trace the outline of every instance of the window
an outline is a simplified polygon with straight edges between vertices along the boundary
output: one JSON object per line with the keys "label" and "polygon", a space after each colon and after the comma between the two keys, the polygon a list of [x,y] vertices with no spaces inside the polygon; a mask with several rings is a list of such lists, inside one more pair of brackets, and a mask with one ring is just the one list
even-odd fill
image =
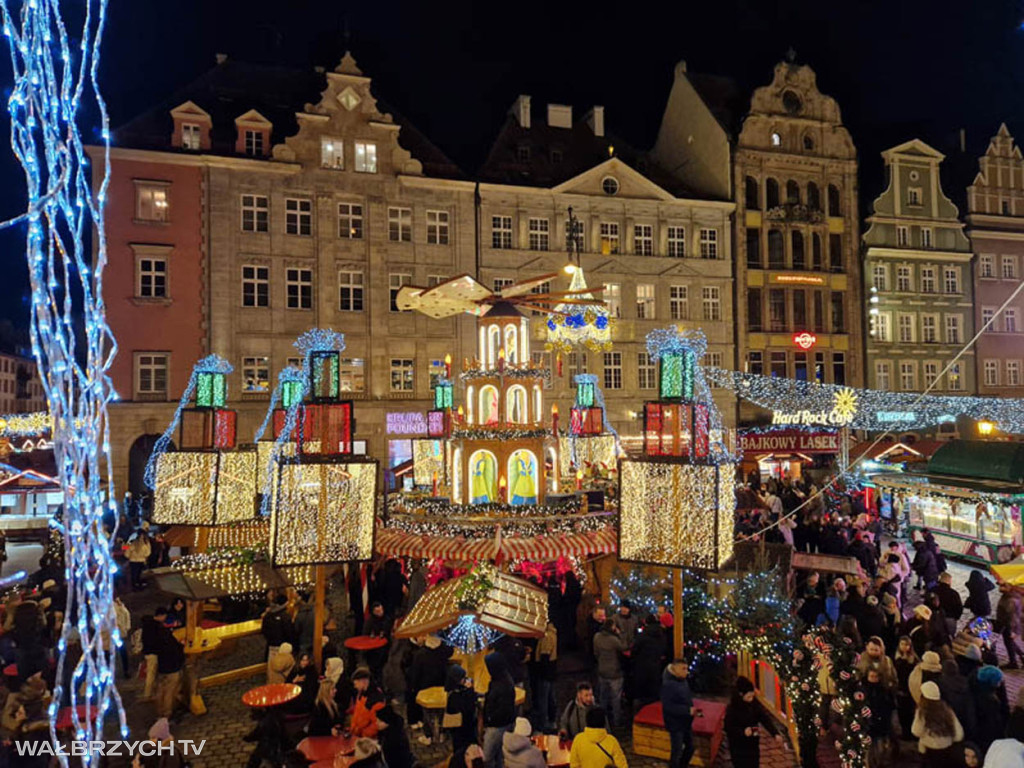
{"label": "window", "polygon": [[135,356],[136,364],[136,395],[144,399],[166,399],[167,395],[168,367],[168,358],[167,354],[140,353]]}
{"label": "window", "polygon": [[435,389],[439,381],[445,374],[445,364],[443,359],[432,359],[429,361],[428,374],[428,385],[431,391]]}
{"label": "window", "polygon": [[610,318],[618,319],[621,318],[621,284],[605,283],[602,297],[607,305]]}
{"label": "window", "polygon": [[[531,289],[530,293],[534,295],[550,294],[552,288],[550,280],[535,286]],[[537,310],[531,310],[531,316],[541,316],[547,313]]]}
{"label": "window", "polygon": [[827,189],[828,207],[828,212],[829,216],[836,217],[842,216],[841,205],[841,198],[839,188],[833,184],[829,184]]}
{"label": "window", "polygon": [[819,233],[816,232],[812,234],[812,264],[811,269],[815,271],[820,271],[823,269],[822,246],[822,242]]}
{"label": "window", "polygon": [[312,225],[312,201],[308,199],[287,198],[286,203],[286,233],[290,235],[298,235],[307,236],[311,235]]}
{"label": "window", "polygon": [[916,363],[912,361],[904,361],[900,363],[900,389],[903,391],[914,391],[917,389],[916,378]]}
{"label": "window", "polygon": [[674,285],[669,287],[670,313],[670,319],[675,320],[684,320],[688,319],[688,287],[684,285]]}
{"label": "window", "polygon": [[1003,200],[1001,203],[1001,211],[1002,215],[1011,215],[1011,207],[1009,201]]}
{"label": "window", "polygon": [[938,340],[937,327],[938,323],[937,319],[937,315],[931,314],[926,314],[921,316],[922,338],[922,342],[927,343],[936,343]]}
{"label": "window", "polygon": [[800,204],[800,185],[793,179],[787,181],[786,186],[786,202],[789,204]]}
{"label": "window", "polygon": [[1020,374],[1020,361],[1016,360],[1007,360],[1005,364],[1006,382],[1007,386],[1019,386],[1021,381]]}
{"label": "window", "polygon": [[745,176],[745,205],[748,210],[759,210],[760,206],[759,199],[759,189],[757,180],[750,176]]}
{"label": "window", "polygon": [[1015,333],[1018,331],[1018,327],[1016,313],[1016,308],[1008,308],[1003,311],[1004,330],[1008,333]]}
{"label": "window", "polygon": [[188,150],[197,150],[201,149],[201,125],[190,123],[183,123],[181,127],[182,132],[181,137],[181,148]]}
{"label": "window", "polygon": [[530,147],[526,145],[519,145],[516,149],[516,157],[519,162],[529,162],[531,154],[530,151]]}
{"label": "window", "polygon": [[[560,164],[563,160],[563,154],[562,150],[558,149],[552,149],[549,156],[552,164]],[[617,183],[616,185],[616,192],[617,190]]]}
{"label": "window", "polygon": [[338,208],[339,237],[345,239],[362,239],[363,235],[363,204],[339,203]]}
{"label": "window", "polygon": [[985,254],[980,256],[979,261],[979,276],[983,278],[990,278],[994,277],[994,256],[990,254]]}
{"label": "window", "polygon": [[907,226],[898,225],[896,228],[897,242],[897,246],[902,247],[908,246],[909,242],[909,230]]}
{"label": "window", "polygon": [[804,330],[807,326],[807,310],[806,291],[799,289],[792,291],[793,317],[793,324],[796,330]]}
{"label": "window", "polygon": [[768,233],[768,265],[769,269],[785,269],[785,249],[783,236],[780,230],[771,229]]}
{"label": "window", "polygon": [[899,313],[897,316],[898,338],[901,343],[913,343],[915,340],[915,316],[912,314]]}
{"label": "window", "polygon": [[497,293],[502,291],[515,283],[514,278],[494,278],[493,283],[493,291]]}
{"label": "window", "polygon": [[876,340],[882,342],[892,342],[891,325],[891,315],[888,313],[879,313],[872,316],[873,335]]}
{"label": "window", "polygon": [[784,331],[787,329],[786,320],[786,300],[785,291],[781,289],[769,289],[769,310],[770,330],[775,331]]}
{"label": "window", "polygon": [[1003,279],[1017,279],[1017,268],[1016,257],[1012,255],[1003,255],[1001,258],[1001,274]]}
{"label": "window", "polygon": [[492,247],[498,249],[512,249],[512,216],[492,216]]}
{"label": "window", "polygon": [[926,361],[922,364],[923,372],[923,384],[926,391],[933,387],[937,381],[939,369],[939,363],[932,361]]}
{"label": "window", "polygon": [[920,187],[908,187],[908,205],[915,206],[921,206],[921,193],[922,191]]}
{"label": "window", "polygon": [[714,259],[718,258],[718,230],[711,228],[702,228],[700,231],[700,248],[701,258],[706,259]]}
{"label": "window", "polygon": [[244,142],[245,152],[246,155],[257,156],[264,154],[264,131],[248,129],[245,132]]}
{"label": "window", "polygon": [[813,211],[820,211],[821,205],[820,192],[817,184],[812,181],[807,183],[807,207]]}
{"label": "window", "polygon": [[830,234],[828,239],[829,247],[829,251],[830,267],[833,272],[841,272],[843,268],[842,241],[842,235],[838,234]]}
{"label": "window", "polygon": [[242,265],[242,307],[269,307],[269,266]]}
{"label": "window", "polygon": [[981,311],[982,330],[989,331],[996,330],[990,326],[992,325],[995,313],[995,308],[991,307],[983,307]]}
{"label": "window", "polygon": [[250,393],[264,393],[269,392],[269,358],[265,356],[249,356],[243,357],[242,366],[243,392]]}
{"label": "window", "polygon": [[638,355],[637,367],[638,373],[638,389],[656,389],[656,364],[654,359],[646,352],[640,352]]}
{"label": "window", "polygon": [[603,379],[604,389],[609,390],[622,388],[622,352],[606,352],[604,355],[604,364]]}
{"label": "window", "polygon": [[641,224],[639,225],[634,225],[634,253],[638,255],[649,256],[653,255],[653,225]]}
{"label": "window", "polygon": [[357,358],[340,358],[339,363],[340,392],[365,392],[365,363],[363,359]]}
{"label": "window", "polygon": [[960,290],[959,269],[955,267],[944,267],[944,285],[946,293],[959,294]]}
{"label": "window", "polygon": [[900,292],[912,292],[912,267],[904,265],[898,265],[896,271],[896,290]]}
{"label": "window", "polygon": [[814,363],[814,380],[818,383],[825,383],[825,352],[815,352]]}
{"label": "window", "polygon": [[412,275],[407,273],[389,273],[389,311],[396,312],[400,311],[397,306],[397,296],[402,286],[411,285]]}
{"label": "window", "polygon": [[843,293],[837,292],[832,292],[831,297],[832,325],[833,333],[845,333],[845,322],[844,299]]}
{"label": "window", "polygon": [[[585,241],[585,236],[586,228],[584,222],[577,218],[577,231],[579,251],[581,253],[586,252]],[[566,245],[569,246],[570,235],[569,228],[569,222],[568,220],[564,222],[564,228],[563,232]],[[575,243],[572,248],[575,250]]]}
{"label": "window", "polygon": [[618,254],[620,249],[619,223],[614,222],[600,222],[600,252],[605,255],[612,254]]}
{"label": "window", "polygon": [[749,269],[761,269],[762,265],[760,243],[760,230],[756,228],[747,228],[746,233],[746,253],[747,265]]}
{"label": "window", "polygon": [[872,286],[879,291],[888,291],[888,270],[886,266],[881,264],[874,264],[872,270]]}
{"label": "window", "polygon": [[426,213],[427,221],[427,243],[432,244],[447,245],[449,242],[449,211],[428,210]]}
{"label": "window", "polygon": [[307,310],[312,309],[312,269],[289,268],[286,272],[286,307],[290,309],[300,309]]}
{"label": "window", "polygon": [[529,250],[547,251],[549,248],[549,220],[546,218],[530,218],[528,221],[528,230]]}
{"label": "window", "polygon": [[752,332],[759,332],[763,329],[762,308],[762,295],[760,289],[748,289],[747,296],[747,327]]}
{"label": "window", "polygon": [[354,164],[356,172],[373,173],[377,173],[377,150],[376,143],[356,141],[354,144]]}
{"label": "window", "polygon": [[169,185],[161,183],[148,183],[136,182],[135,188],[136,194],[136,219],[141,221],[154,222],[167,222],[169,217],[168,189]]}
{"label": "window", "polygon": [[951,391],[961,391],[963,388],[962,364],[958,362],[952,364],[949,368],[947,376],[948,389]]}
{"label": "window", "polygon": [[167,298],[167,263],[165,259],[148,257],[138,259],[137,275],[138,279],[137,284],[137,296],[143,298]]}
{"label": "window", "polygon": [[340,271],[338,276],[339,288],[339,311],[362,312],[364,308],[364,288],[363,273],[359,271]]}
{"label": "window", "polygon": [[935,267],[929,266],[922,266],[920,269],[920,287],[922,293],[936,293],[936,278]]}
{"label": "window", "polygon": [[388,207],[388,226],[389,240],[393,242],[411,242],[412,238],[412,210],[409,208],[395,207]]}
{"label": "window", "polygon": [[891,364],[887,361],[876,361],[875,366],[875,389],[882,390],[891,390]]}
{"label": "window", "polygon": [[428,275],[427,283],[429,287],[434,287],[443,283],[447,281],[448,277],[445,275]]}
{"label": "window", "polygon": [[269,232],[269,201],[267,196],[244,194],[241,198],[241,225],[242,231],[251,232]]}
{"label": "window", "polygon": [[706,321],[717,321],[721,320],[721,311],[720,288],[712,286],[705,286],[702,290],[703,318]]}
{"label": "window", "polygon": [[999,386],[999,360],[988,359],[983,361],[983,381],[985,386]]}
{"label": "window", "polygon": [[340,170],[344,168],[344,143],[340,138],[321,137],[321,167],[329,169],[336,169]]}
{"label": "window", "polygon": [[799,231],[792,231],[791,236],[792,269],[797,270],[802,270],[806,268],[804,242],[803,234]]}
{"label": "window", "polygon": [[747,372],[758,375],[763,375],[763,354],[759,351],[749,351],[747,357]]}
{"label": "window", "polygon": [[771,145],[774,147],[781,147],[781,135],[777,132],[773,132],[770,137]]}
{"label": "window", "polygon": [[655,288],[654,284],[638,284],[636,290],[636,307],[638,319],[656,319]]}
{"label": "window", "polygon": [[945,314],[946,343],[951,344],[961,344],[961,316],[953,314]]}
{"label": "window", "polygon": [[921,247],[926,249],[932,247],[932,236],[933,232],[931,228],[922,227],[920,231],[921,237]]}
{"label": "window", "polygon": [[788,369],[786,352],[774,351],[770,353],[770,376],[777,378],[788,378],[787,367]]}
{"label": "window", "polygon": [[605,194],[611,196],[615,195],[619,190],[619,182],[613,177],[609,176],[602,179],[602,189]]}
{"label": "window", "polygon": [[587,352],[570,352],[568,356],[568,364],[570,376],[570,382],[577,375],[588,373],[588,359]]}
{"label": "window", "polygon": [[407,358],[391,358],[390,363],[390,392],[412,392],[414,389],[414,360]]}
{"label": "window", "polygon": [[766,190],[766,207],[769,209],[775,208],[779,206],[779,186],[776,179],[768,177],[765,182]]}

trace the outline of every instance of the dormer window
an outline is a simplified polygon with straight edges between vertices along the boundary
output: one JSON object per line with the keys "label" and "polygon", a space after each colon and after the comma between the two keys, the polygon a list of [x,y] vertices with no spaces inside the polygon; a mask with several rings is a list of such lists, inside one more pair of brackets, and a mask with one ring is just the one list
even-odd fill
{"label": "dormer window", "polygon": [[201,149],[201,143],[202,129],[200,125],[196,123],[183,123],[181,126],[181,146],[183,149],[196,151]]}
{"label": "dormer window", "polygon": [[374,142],[358,141],[354,145],[354,163],[356,172],[367,173],[377,173],[377,147]]}
{"label": "dormer window", "polygon": [[344,144],[341,139],[329,137],[322,137],[321,142],[321,164],[323,168],[340,170],[344,168]]}
{"label": "dormer window", "polygon": [[516,157],[519,162],[528,162],[530,159],[530,150],[529,146],[525,145],[519,145],[516,149]]}
{"label": "dormer window", "polygon": [[245,142],[245,154],[252,156],[260,156],[264,154],[264,132],[261,130],[246,129],[244,138]]}
{"label": "dormer window", "polygon": [[265,157],[268,153],[272,124],[256,110],[251,110],[235,119],[237,134],[235,152],[252,157]]}

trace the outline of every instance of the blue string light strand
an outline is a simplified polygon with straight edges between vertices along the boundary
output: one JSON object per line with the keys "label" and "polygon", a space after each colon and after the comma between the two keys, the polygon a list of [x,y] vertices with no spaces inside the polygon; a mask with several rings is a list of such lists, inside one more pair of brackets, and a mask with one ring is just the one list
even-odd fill
{"label": "blue string light strand", "polygon": [[[108,373],[117,345],[106,320],[102,278],[107,259],[104,214],[110,172],[108,115],[98,84],[99,48],[106,17],[106,0],[91,0],[61,4],[60,0],[28,0],[18,3],[1,0],[0,12],[11,59],[13,81],[8,100],[12,150],[24,173],[27,196],[26,214],[13,221],[27,221],[26,251],[31,291],[30,331],[32,347],[53,422],[54,452],[64,499],[64,539],[68,610],[62,626],[53,702],[50,710],[51,736],[56,743],[56,702],[69,701],[75,738],[91,741],[103,739],[103,716],[114,704],[123,736],[128,733],[123,706],[114,682],[114,653],[122,643],[113,611],[113,573],[117,570],[101,520],[105,511],[116,512],[111,474],[108,405],[116,396]],[[96,110],[100,123],[98,163],[91,173],[83,137],[86,110]],[[66,649],[73,640],[81,645],[81,656],[65,676]],[[101,762],[99,753],[81,756],[81,764],[90,768]],[[63,687],[65,678],[83,683]],[[60,764],[68,766],[68,755],[59,755]]]}

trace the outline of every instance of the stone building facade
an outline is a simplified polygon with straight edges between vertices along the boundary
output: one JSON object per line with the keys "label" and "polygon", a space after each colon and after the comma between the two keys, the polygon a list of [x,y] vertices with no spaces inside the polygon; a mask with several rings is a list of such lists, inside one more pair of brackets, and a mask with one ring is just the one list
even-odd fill
{"label": "stone building facade", "polygon": [[973,282],[971,276],[971,250],[955,205],[944,195],[939,177],[942,154],[916,138],[882,153],[888,176],[888,188],[875,200],[864,237],[869,329],[866,351],[869,387],[880,390],[919,392],[935,383],[934,391],[969,394],[976,392],[974,350],[970,349],[944,374],[947,364],[974,335]]}
{"label": "stone building facade", "polygon": [[967,191],[967,233],[974,255],[973,285],[974,289],[974,321],[979,331],[991,319],[991,324],[982,333],[976,344],[977,372],[977,390],[979,394],[1007,397],[1020,397],[1024,386],[1024,298],[1019,296],[996,315],[1020,283],[1024,268],[1024,160],[1004,123],[992,138],[985,154],[979,160],[979,172]]}
{"label": "stone building facade", "polygon": [[[813,70],[808,66],[782,62],[776,65],[772,84],[756,89],[733,152],[733,186],[736,204],[735,276],[737,288],[736,317],[739,366],[747,372],[854,386],[863,385],[861,291],[856,151],[835,100],[819,92]],[[742,405],[739,419],[747,424],[764,419],[752,406]]]}

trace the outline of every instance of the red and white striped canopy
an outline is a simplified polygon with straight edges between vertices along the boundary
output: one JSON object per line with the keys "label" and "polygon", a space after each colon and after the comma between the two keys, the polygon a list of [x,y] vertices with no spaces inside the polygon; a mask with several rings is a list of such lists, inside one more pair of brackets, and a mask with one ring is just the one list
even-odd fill
{"label": "red and white striped canopy", "polygon": [[499,559],[525,559],[539,561],[555,560],[560,556],[581,556],[614,553],[617,546],[617,536],[614,527],[607,527],[597,531],[582,533],[552,534],[530,537],[465,538],[415,534],[393,529],[381,528],[377,531],[376,550],[379,555],[424,558],[442,558],[467,562]]}

